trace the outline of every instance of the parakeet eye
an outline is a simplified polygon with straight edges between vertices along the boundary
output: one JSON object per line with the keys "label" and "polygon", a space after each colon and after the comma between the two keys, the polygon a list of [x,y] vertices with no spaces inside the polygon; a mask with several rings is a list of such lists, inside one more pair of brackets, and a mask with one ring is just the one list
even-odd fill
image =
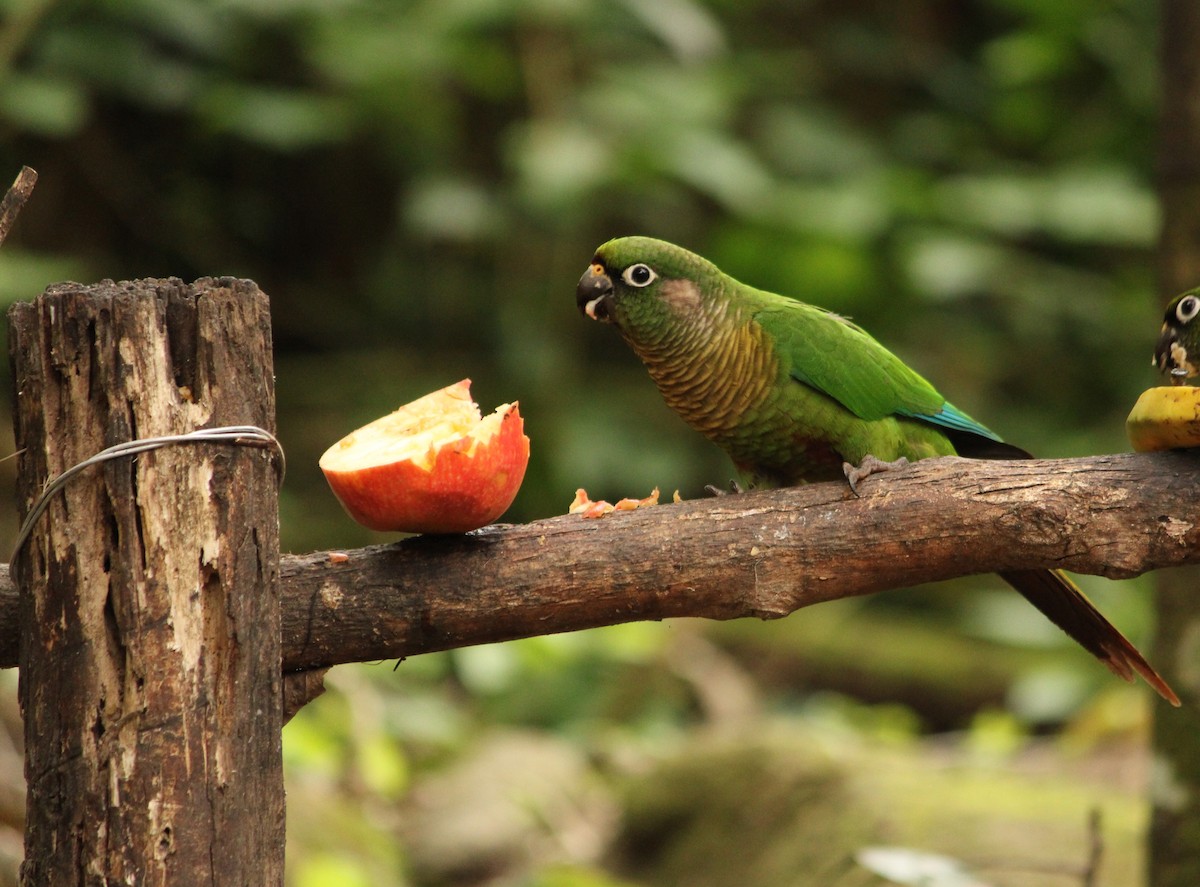
{"label": "parakeet eye", "polygon": [[657,278],[657,274],[647,265],[642,263],[638,263],[627,268],[622,274],[622,280],[628,285],[640,288],[648,285]]}
{"label": "parakeet eye", "polygon": [[1195,318],[1200,311],[1200,299],[1194,296],[1187,296],[1180,300],[1176,308],[1175,314],[1180,323],[1186,324]]}

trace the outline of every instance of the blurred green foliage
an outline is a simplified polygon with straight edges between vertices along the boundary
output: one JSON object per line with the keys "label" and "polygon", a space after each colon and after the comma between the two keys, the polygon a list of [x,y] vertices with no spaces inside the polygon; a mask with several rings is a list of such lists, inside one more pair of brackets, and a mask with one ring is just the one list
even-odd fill
{"label": "blurred green foliage", "polygon": [[[290,461],[281,503],[285,549],[306,550],[386,541],[342,516],[315,466],[322,449],[356,426],[430,390],[468,376],[483,408],[519,398],[534,454],[510,521],[563,513],[579,485],[599,499],[644,494],[655,485],[692,497],[733,474],[725,459],[666,410],[645,373],[610,330],[582,321],[573,306],[573,287],[597,244],[617,234],[646,233],[688,245],[742,280],[848,313],[935,381],[948,397],[1015,442],[1051,457],[1124,450],[1123,415],[1151,378],[1147,360],[1157,321],[1150,256],[1159,223],[1152,185],[1156,6],[1136,0],[841,0],[214,0],[0,0],[0,171],[30,164],[42,179],[0,256],[0,300],[29,299],[55,280],[234,274],[255,279],[272,297],[280,430]],[[575,638],[550,638],[405,662],[398,672],[347,669],[329,695],[300,714],[286,734],[292,797],[329,797],[317,827],[292,803],[292,884],[405,884],[406,856],[394,841],[391,809],[420,771],[461,753],[491,724],[558,730],[584,744],[613,731],[632,743],[658,741],[703,719],[695,690],[668,666],[670,629],[632,626]],[[827,607],[850,637],[863,614],[1010,644],[1066,644],[1015,598],[968,593],[961,584]],[[1052,664],[1021,669],[1010,700],[1026,725],[1058,720],[1086,705],[1096,685],[1128,702],[1082,654],[1070,649]],[[810,688],[754,674],[773,709],[851,725],[880,722],[806,696]],[[1097,580],[1086,587],[1136,637],[1149,618],[1142,596]],[[528,885],[615,885],[597,870],[565,866],[533,876]],[[769,655],[746,630],[733,648],[745,666]],[[977,715],[932,716],[914,706],[927,727],[966,726]],[[802,644],[773,637],[806,674]]]}

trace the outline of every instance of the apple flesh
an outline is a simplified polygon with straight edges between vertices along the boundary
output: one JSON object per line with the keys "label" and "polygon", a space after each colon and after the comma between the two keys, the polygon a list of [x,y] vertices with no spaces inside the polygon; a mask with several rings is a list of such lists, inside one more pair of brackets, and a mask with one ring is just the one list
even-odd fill
{"label": "apple flesh", "polygon": [[503,404],[485,418],[471,398],[469,378],[416,400],[342,438],[325,452],[318,462],[332,490],[352,519],[373,530],[417,533],[463,533],[492,523],[510,506],[522,482],[529,457],[529,439],[524,434],[517,403]]}

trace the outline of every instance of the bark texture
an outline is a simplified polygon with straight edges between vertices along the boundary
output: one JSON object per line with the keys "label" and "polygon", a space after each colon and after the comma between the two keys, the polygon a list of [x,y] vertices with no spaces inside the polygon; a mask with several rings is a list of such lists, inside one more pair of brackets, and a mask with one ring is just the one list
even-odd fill
{"label": "bark texture", "polygon": [[[23,883],[40,887],[84,884],[281,885],[284,838],[281,751],[281,692],[278,569],[277,471],[265,449],[190,443],[105,463],[74,479],[54,500],[15,560],[20,626],[20,696],[25,722],[28,799]],[[205,278],[190,285],[172,279],[53,287],[32,303],[17,304],[9,311],[10,351],[16,395],[15,432],[21,455],[19,503],[28,512],[46,480],[114,443],[232,423],[274,427],[274,394],[267,298],[249,281]]]}

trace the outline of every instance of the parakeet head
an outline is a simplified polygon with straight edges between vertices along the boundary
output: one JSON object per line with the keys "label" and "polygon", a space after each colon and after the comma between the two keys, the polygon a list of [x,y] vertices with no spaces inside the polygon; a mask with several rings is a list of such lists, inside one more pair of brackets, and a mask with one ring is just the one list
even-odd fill
{"label": "parakeet head", "polygon": [[1169,374],[1172,384],[1182,384],[1188,378],[1200,374],[1200,321],[1196,321],[1200,313],[1200,287],[1182,293],[1171,301],[1167,307],[1159,339],[1156,346],[1153,363],[1161,372]]}
{"label": "parakeet head", "polygon": [[609,241],[599,248],[577,287],[577,306],[582,313],[595,320],[616,325],[626,337],[635,340],[653,332],[678,327],[696,318],[702,306],[705,287],[719,285],[725,278],[717,268],[705,259],[670,243],[646,237],[625,237]]}

